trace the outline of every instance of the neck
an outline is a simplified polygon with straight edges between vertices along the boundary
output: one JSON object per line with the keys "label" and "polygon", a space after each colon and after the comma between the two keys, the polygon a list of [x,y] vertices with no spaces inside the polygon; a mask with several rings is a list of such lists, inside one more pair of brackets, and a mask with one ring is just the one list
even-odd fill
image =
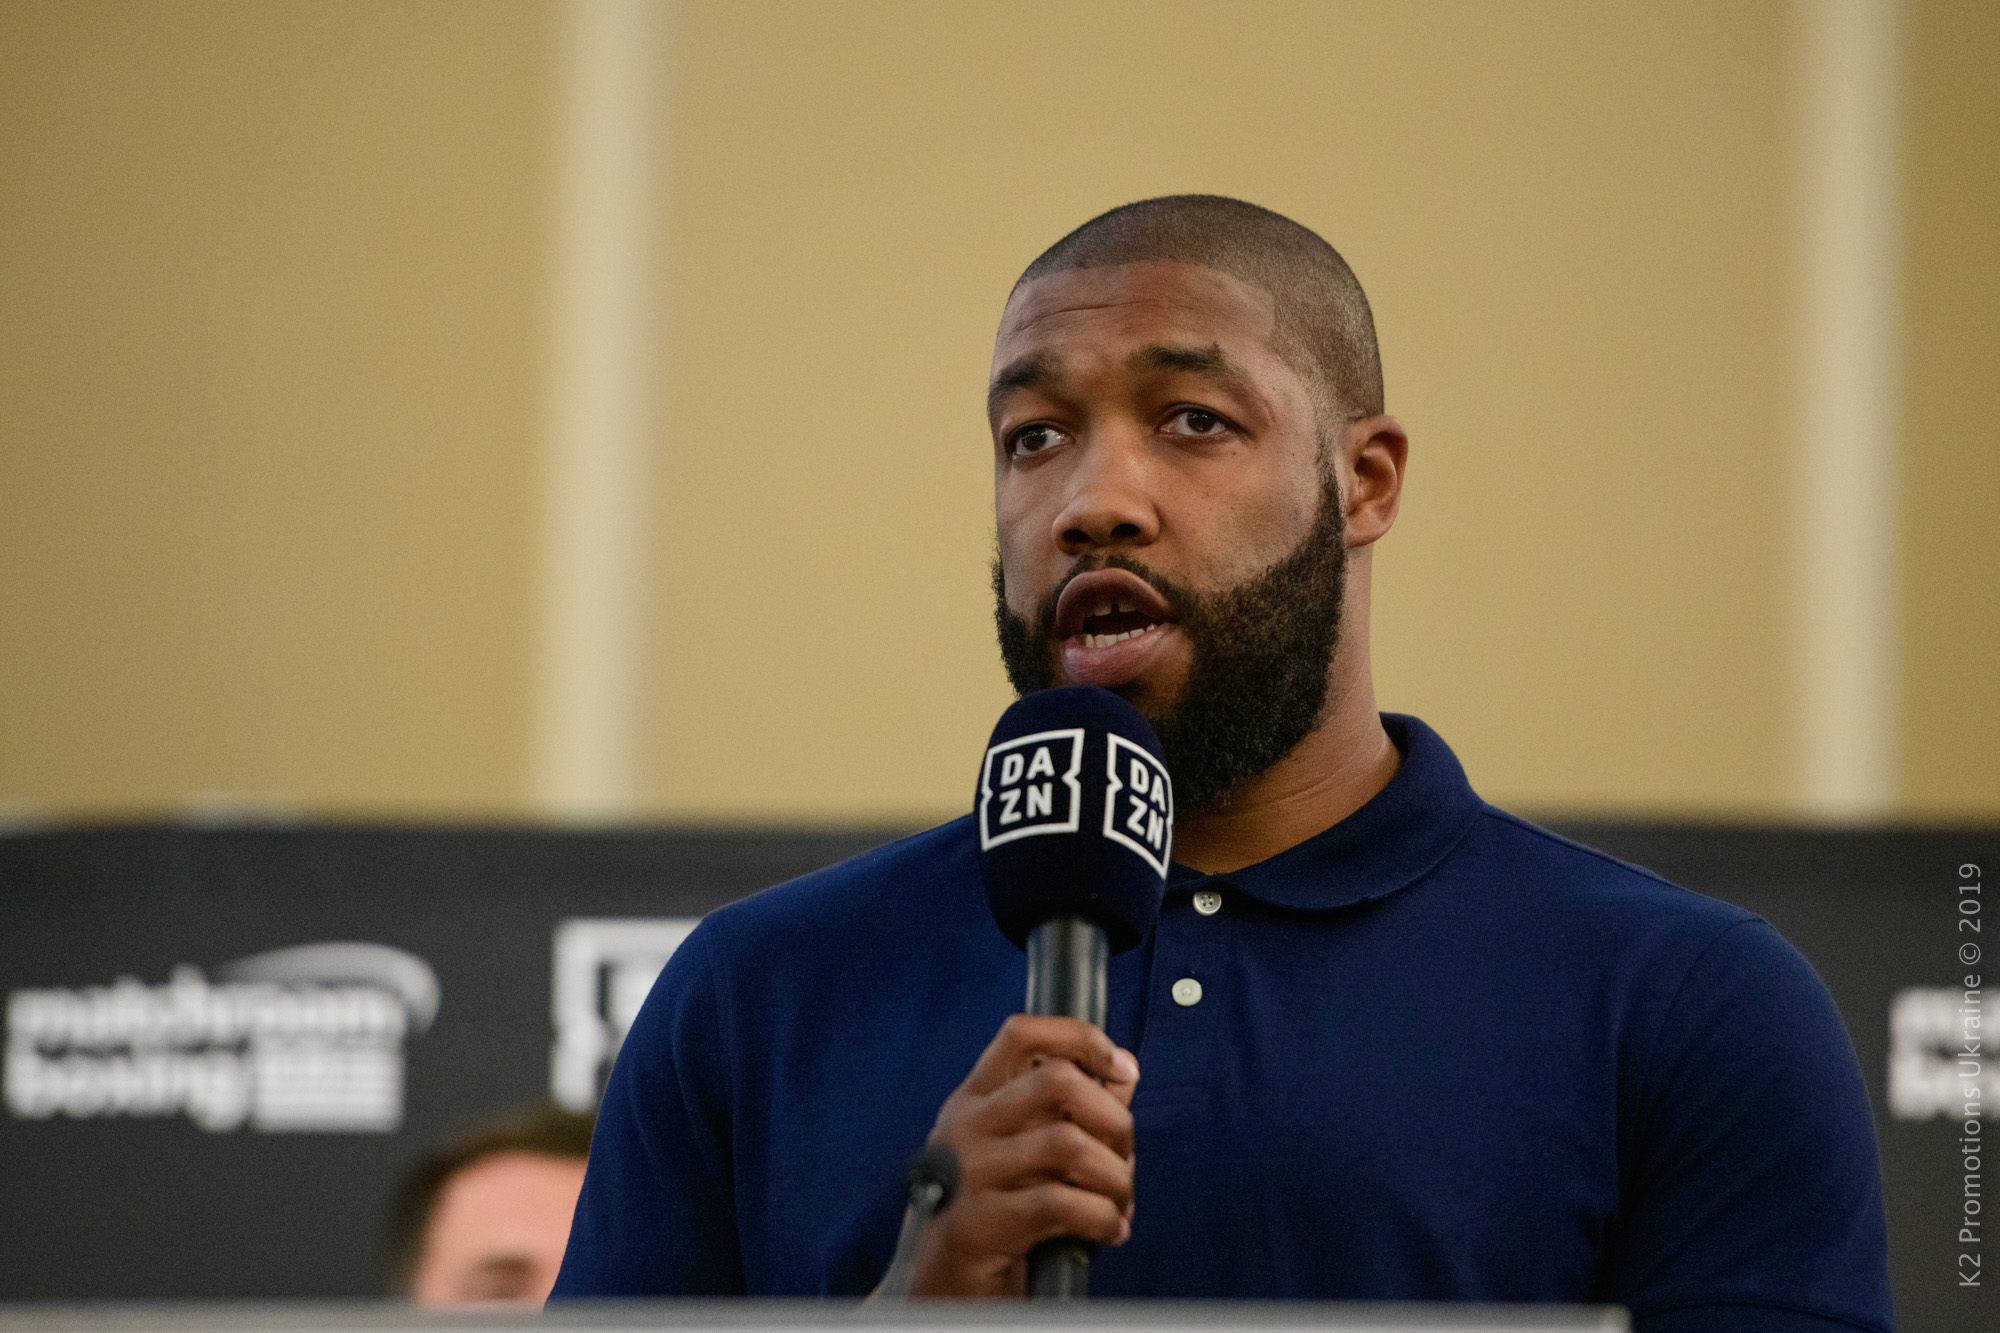
{"label": "neck", "polygon": [[1318,834],[1354,812],[1386,786],[1399,767],[1401,757],[1379,720],[1369,667],[1364,603],[1353,642],[1344,638],[1329,667],[1328,701],[1314,730],[1285,759],[1241,786],[1221,805],[1176,818],[1173,859],[1208,874],[1226,873],[1260,862]]}

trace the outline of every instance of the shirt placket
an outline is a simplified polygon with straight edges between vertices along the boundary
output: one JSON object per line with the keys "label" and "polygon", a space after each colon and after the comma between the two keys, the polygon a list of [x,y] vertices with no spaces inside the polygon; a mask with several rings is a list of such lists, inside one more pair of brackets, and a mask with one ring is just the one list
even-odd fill
{"label": "shirt placket", "polygon": [[1230,889],[1225,882],[1211,877],[1170,893],[1160,917],[1144,995],[1147,1016],[1140,1051],[1141,1080],[1134,1112],[1198,1106],[1207,1099],[1216,1062],[1215,1039],[1221,1028],[1216,1015],[1229,996],[1231,929],[1227,918]]}

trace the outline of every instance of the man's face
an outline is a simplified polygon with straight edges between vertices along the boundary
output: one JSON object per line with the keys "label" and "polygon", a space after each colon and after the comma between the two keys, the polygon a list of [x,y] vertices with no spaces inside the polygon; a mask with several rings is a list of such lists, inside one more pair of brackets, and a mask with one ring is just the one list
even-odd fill
{"label": "man's face", "polygon": [[990,412],[995,448],[1002,654],[1018,689],[1065,683],[1103,685],[1124,694],[1158,723],[1187,809],[1200,808],[1289,751],[1310,729],[1324,701],[1344,567],[1338,494],[1325,463],[1319,417],[1307,381],[1279,354],[1273,301],[1263,290],[1216,271],[1167,261],[1050,274],[1022,289],[1008,305],[996,343]]}
{"label": "man's face", "polygon": [[562,1260],[586,1165],[583,1159],[514,1151],[497,1153],[473,1161],[448,1178],[435,1201],[411,1287],[411,1298],[421,1306],[450,1306],[474,1303],[505,1303],[539,1308],[551,1291]]}

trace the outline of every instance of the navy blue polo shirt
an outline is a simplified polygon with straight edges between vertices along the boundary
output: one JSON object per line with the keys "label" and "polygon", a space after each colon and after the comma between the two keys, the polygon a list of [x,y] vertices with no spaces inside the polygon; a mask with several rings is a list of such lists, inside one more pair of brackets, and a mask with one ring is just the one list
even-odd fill
{"label": "navy blue polo shirt", "polygon": [[[1347,820],[1265,862],[1212,878],[1176,865],[1156,931],[1111,963],[1109,1033],[1138,1057],[1134,1233],[1093,1265],[1093,1295],[1623,1302],[1642,1330],[1890,1328],[1885,1236],[1874,1136],[1863,1082],[1836,1009],[1808,964],[1761,919],[1549,834],[1481,802],[1445,743],[1415,718],[1383,716],[1405,760],[1388,786]],[[610,1079],[556,1296],[661,1294],[863,1294],[882,1278],[901,1219],[900,1169],[1005,1018],[1022,1007],[1026,963],[988,915],[969,816],[711,913],[673,957],[638,1017]]]}

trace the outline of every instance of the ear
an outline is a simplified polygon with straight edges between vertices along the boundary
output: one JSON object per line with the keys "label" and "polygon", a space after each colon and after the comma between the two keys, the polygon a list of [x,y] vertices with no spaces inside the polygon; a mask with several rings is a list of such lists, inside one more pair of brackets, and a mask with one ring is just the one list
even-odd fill
{"label": "ear", "polygon": [[1389,531],[1398,512],[1409,446],[1408,436],[1394,416],[1376,415],[1348,423],[1336,444],[1336,463],[1344,505],[1345,545],[1351,550],[1370,546]]}

